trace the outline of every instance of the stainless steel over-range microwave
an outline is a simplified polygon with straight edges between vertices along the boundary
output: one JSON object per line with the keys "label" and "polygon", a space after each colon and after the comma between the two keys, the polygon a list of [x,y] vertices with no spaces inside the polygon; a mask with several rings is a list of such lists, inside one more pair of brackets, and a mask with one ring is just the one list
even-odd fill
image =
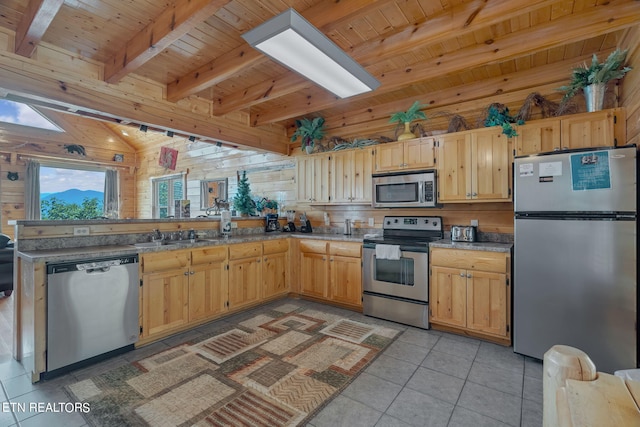
{"label": "stainless steel over-range microwave", "polygon": [[424,171],[398,172],[381,174],[374,174],[372,178],[372,206],[375,208],[395,208],[418,207],[436,207],[436,196],[437,192],[436,183],[436,172],[432,170],[426,170]]}

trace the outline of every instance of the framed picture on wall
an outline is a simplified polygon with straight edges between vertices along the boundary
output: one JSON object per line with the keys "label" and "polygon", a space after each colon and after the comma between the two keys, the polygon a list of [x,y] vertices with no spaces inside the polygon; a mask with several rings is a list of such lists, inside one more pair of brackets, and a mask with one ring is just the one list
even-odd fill
{"label": "framed picture on wall", "polygon": [[161,147],[160,155],[159,160],[159,165],[167,169],[175,170],[177,161],[178,151],[172,148],[168,147]]}

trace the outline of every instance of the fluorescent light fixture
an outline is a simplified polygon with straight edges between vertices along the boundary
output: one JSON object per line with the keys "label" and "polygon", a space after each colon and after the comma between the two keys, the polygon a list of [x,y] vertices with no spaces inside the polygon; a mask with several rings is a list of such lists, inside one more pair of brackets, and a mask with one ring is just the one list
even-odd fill
{"label": "fluorescent light fixture", "polygon": [[251,45],[261,51],[286,67],[304,76],[338,96],[344,98],[371,91],[377,88],[381,83],[376,79],[327,37],[293,9],[289,9],[241,36]]}

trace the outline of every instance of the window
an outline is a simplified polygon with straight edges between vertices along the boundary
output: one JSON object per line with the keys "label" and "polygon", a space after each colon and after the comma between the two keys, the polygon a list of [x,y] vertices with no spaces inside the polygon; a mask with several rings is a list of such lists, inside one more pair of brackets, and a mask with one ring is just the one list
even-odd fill
{"label": "window", "polygon": [[40,187],[41,219],[46,220],[93,219],[102,217],[104,213],[103,205],[104,199],[105,171],[97,169],[81,169],[52,165],[46,166],[41,164],[39,181]]}
{"label": "window", "polygon": [[155,178],[151,178],[152,190],[152,214],[153,218],[166,218],[175,217],[175,201],[184,199],[186,195],[186,173],[170,175]]}
{"label": "window", "polygon": [[0,121],[19,125],[44,129],[59,132],[63,132],[63,130],[39,112],[28,105],[8,100],[0,100]]}

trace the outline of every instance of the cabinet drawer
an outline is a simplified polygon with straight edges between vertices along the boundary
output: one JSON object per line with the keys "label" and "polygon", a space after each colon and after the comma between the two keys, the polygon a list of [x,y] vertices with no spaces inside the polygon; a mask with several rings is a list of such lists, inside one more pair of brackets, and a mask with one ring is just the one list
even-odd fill
{"label": "cabinet drawer", "polygon": [[153,273],[170,270],[183,268],[187,266],[189,262],[189,251],[165,251],[163,252],[142,254],[140,263],[143,273]]}
{"label": "cabinet drawer", "polygon": [[262,247],[262,243],[245,243],[243,244],[229,245],[229,259],[239,259],[253,257],[257,257],[261,256]]}
{"label": "cabinet drawer", "polygon": [[301,240],[300,243],[300,251],[302,252],[311,253],[326,254],[327,250],[327,242],[319,240]]}
{"label": "cabinet drawer", "polygon": [[288,239],[277,239],[279,240],[267,241],[263,242],[263,255],[273,254],[278,253],[287,252],[289,247]]}
{"label": "cabinet drawer", "polygon": [[361,249],[362,245],[358,243],[342,242],[329,242],[329,251],[330,255],[353,257],[361,258]]}
{"label": "cabinet drawer", "polygon": [[228,246],[214,246],[216,247],[211,247],[193,250],[191,252],[191,264],[194,265],[204,264],[226,260],[228,251]]}
{"label": "cabinet drawer", "polygon": [[491,272],[496,272],[503,273],[507,272],[507,254],[499,252],[477,251],[472,250],[450,249],[435,248],[431,250],[431,265],[464,269],[470,269]]}

